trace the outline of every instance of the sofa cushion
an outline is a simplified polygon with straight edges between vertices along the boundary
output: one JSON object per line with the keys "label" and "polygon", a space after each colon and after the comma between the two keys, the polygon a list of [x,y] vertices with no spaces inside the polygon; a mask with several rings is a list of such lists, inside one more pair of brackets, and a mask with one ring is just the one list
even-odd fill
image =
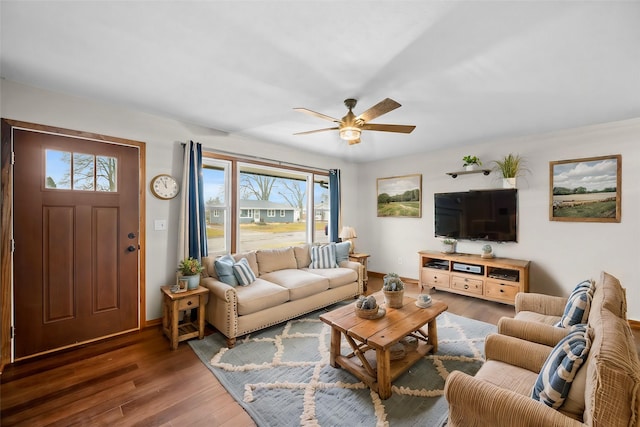
{"label": "sofa cushion", "polygon": [[316,294],[329,289],[329,279],[309,272],[304,270],[294,269],[288,269],[271,272],[260,277],[274,283],[289,291],[289,300],[296,300]]}
{"label": "sofa cushion", "polygon": [[314,269],[333,268],[337,268],[336,257],[335,243],[331,243],[327,245],[317,246],[312,246],[311,251],[311,263],[310,268]]}
{"label": "sofa cushion", "polygon": [[586,323],[588,318],[590,308],[593,296],[593,284],[591,280],[585,280],[577,285],[569,296],[564,312],[560,320],[556,325],[559,327],[569,327],[573,325]]}
{"label": "sofa cushion", "polygon": [[335,244],[336,250],[336,263],[339,265],[341,261],[346,261],[349,259],[349,255],[351,248],[351,244],[348,240],[344,242],[337,243]]}
{"label": "sofa cushion", "polygon": [[214,264],[215,264],[216,273],[220,281],[227,284],[231,286],[237,286],[238,284],[237,280],[233,271],[233,266],[236,261],[232,256],[227,254],[215,260]]}
{"label": "sofa cushion", "polygon": [[283,287],[262,279],[258,277],[253,283],[248,286],[242,286],[236,287],[238,312],[240,316],[258,312],[265,309],[283,304],[289,300],[289,291]]}
{"label": "sofa cushion", "polygon": [[358,275],[356,271],[352,269],[348,268],[342,268],[338,268],[324,269],[305,269],[303,270],[316,275],[323,276],[329,280],[329,288],[331,289],[347,285],[354,282],[358,280]]}
{"label": "sofa cushion", "polygon": [[538,400],[555,409],[559,408],[564,402],[570,390],[571,386],[576,374],[588,355],[591,343],[587,331],[587,325],[576,325],[576,329],[559,341],[549,355],[540,372],[537,380],[532,391],[532,398]]}
{"label": "sofa cushion", "polygon": [[296,246],[292,249],[294,249],[294,254],[296,259],[297,267],[298,269],[303,268],[309,267],[311,263],[310,245],[306,244],[304,245]]}
{"label": "sofa cushion", "polygon": [[283,248],[257,251],[256,255],[259,272],[259,276],[275,271],[286,269],[297,269],[297,264],[293,247]]}
{"label": "sofa cushion", "polygon": [[246,286],[252,283],[256,280],[256,276],[251,269],[248,262],[246,258],[242,258],[240,261],[236,262],[233,266],[233,270],[239,285]]}

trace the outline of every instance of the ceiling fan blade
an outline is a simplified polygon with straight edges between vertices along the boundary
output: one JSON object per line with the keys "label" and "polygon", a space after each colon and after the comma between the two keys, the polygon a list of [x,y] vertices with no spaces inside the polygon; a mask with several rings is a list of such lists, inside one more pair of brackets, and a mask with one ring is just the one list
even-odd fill
{"label": "ceiling fan blade", "polygon": [[340,120],[326,115],[321,113],[316,112],[305,108],[294,108],[295,111],[297,111],[305,113],[319,118],[338,123],[340,122]]}
{"label": "ceiling fan blade", "polygon": [[332,127],[330,128],[326,128],[308,131],[295,133],[292,135],[300,135],[311,134],[319,132],[334,130],[338,130],[340,128],[336,127]]}
{"label": "ceiling fan blade", "polygon": [[401,106],[399,103],[389,98],[387,98],[382,101],[367,110],[357,117],[365,122],[372,120],[397,108]]}
{"label": "ceiling fan blade", "polygon": [[414,130],[416,126],[412,125],[406,125],[384,124],[372,124],[368,123],[362,126],[363,131],[364,130],[382,131],[389,132],[406,133],[410,133]]}

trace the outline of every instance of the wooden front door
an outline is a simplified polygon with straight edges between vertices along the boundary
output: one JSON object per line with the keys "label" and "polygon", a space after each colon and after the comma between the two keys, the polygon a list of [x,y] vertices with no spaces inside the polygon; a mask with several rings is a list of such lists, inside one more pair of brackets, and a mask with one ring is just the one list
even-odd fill
{"label": "wooden front door", "polygon": [[85,138],[31,130],[13,128],[13,139],[15,157],[13,170],[14,230],[14,360],[20,359],[139,328],[139,188],[140,158],[139,147],[122,145]]}

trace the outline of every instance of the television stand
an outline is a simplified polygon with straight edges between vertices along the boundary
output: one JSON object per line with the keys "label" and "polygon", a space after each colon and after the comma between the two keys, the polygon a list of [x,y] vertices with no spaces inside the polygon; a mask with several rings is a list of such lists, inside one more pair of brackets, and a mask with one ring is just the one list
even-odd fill
{"label": "television stand", "polygon": [[420,263],[419,286],[421,291],[426,288],[431,288],[493,301],[514,305],[517,292],[529,292],[529,271],[530,261],[498,257],[490,258],[483,258],[479,255],[454,253],[449,254],[436,251],[424,250],[419,252]]}

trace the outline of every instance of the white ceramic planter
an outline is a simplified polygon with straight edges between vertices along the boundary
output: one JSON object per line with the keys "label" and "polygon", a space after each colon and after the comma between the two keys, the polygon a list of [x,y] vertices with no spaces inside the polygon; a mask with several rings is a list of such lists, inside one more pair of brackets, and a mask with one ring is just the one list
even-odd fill
{"label": "white ceramic planter", "polygon": [[513,177],[515,178],[503,178],[503,188],[508,189],[514,189],[516,188],[516,184],[517,178]]}

